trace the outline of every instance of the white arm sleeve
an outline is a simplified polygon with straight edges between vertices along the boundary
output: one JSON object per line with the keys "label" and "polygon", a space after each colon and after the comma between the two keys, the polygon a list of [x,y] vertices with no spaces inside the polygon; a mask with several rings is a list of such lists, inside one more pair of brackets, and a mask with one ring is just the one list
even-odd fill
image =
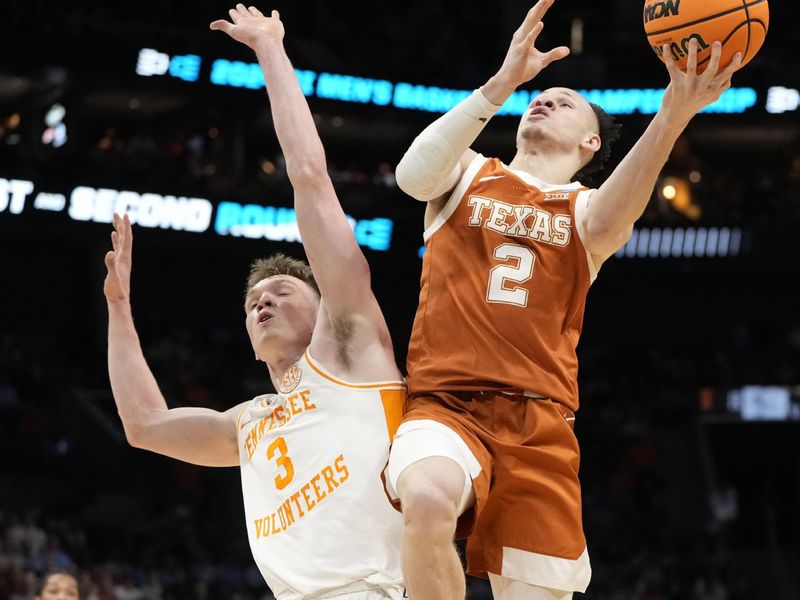
{"label": "white arm sleeve", "polygon": [[399,187],[407,194],[420,201],[430,201],[443,195],[454,188],[461,176],[459,161],[463,154],[475,140],[491,118],[501,107],[491,103],[478,89],[471,95],[426,128],[414,141],[397,166],[395,175]]}

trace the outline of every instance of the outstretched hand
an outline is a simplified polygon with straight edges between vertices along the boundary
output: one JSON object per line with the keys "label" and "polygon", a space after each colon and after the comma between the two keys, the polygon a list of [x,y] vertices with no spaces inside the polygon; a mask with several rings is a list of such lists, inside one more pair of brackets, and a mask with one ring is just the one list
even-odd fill
{"label": "outstretched hand", "polygon": [[274,9],[269,17],[263,15],[259,10],[252,6],[248,8],[239,2],[234,9],[230,9],[229,13],[232,22],[223,19],[214,21],[210,25],[211,30],[221,30],[237,41],[242,43],[255,50],[259,42],[271,39],[282,41],[285,31],[278,12]]}
{"label": "outstretched hand", "polygon": [[513,35],[509,49],[499,72],[518,86],[530,81],[552,62],[562,59],[570,53],[569,48],[562,46],[553,49],[547,52],[541,52],[535,46],[536,41],[543,28],[542,19],[555,0],[539,0],[528,12],[522,24]]}
{"label": "outstretched hand", "polygon": [[127,214],[123,218],[115,213],[113,219],[114,230],[111,235],[113,250],[108,252],[105,256],[105,264],[107,268],[107,274],[104,284],[104,294],[109,302],[128,301],[130,294],[130,282],[132,262],[132,230],[131,223]]}
{"label": "outstretched hand", "polygon": [[731,87],[731,79],[734,72],[741,66],[742,58],[741,52],[737,53],[730,64],[724,70],[719,70],[722,48],[722,44],[716,40],[713,44],[709,64],[702,74],[697,74],[698,41],[694,38],[690,41],[686,72],[681,71],[676,64],[669,46],[664,46],[663,55],[670,77],[670,83],[665,92],[662,105],[667,111],[671,118],[687,121],[707,106],[717,101],[724,92]]}

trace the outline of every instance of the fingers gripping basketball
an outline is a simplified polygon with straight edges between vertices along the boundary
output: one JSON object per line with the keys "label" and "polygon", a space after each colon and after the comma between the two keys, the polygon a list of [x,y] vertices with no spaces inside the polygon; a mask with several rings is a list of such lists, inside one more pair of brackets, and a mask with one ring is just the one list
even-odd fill
{"label": "fingers gripping basketball", "polygon": [[742,66],[748,63],[763,45],[769,22],[768,0],[645,0],[643,12],[644,27],[650,46],[663,62],[663,47],[667,45],[674,61],[681,70],[686,70],[691,39],[697,40],[698,48],[697,72],[702,73],[709,64],[713,41],[723,43],[719,69],[723,69],[731,63],[737,52],[742,52]]}

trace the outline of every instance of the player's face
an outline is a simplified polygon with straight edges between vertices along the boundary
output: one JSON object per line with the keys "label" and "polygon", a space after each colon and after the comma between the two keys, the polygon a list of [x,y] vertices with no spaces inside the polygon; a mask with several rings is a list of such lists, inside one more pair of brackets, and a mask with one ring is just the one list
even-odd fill
{"label": "player's face", "polygon": [[299,279],[286,275],[277,275],[261,280],[248,293],[245,300],[246,326],[252,345],[258,355],[267,354],[276,343],[287,349],[295,347],[300,350],[310,343],[319,307],[319,297],[315,290]]}
{"label": "player's face", "polygon": [[575,91],[568,88],[551,88],[536,96],[522,117],[517,133],[518,147],[526,142],[547,139],[552,140],[568,148],[579,146],[587,137],[598,133],[597,119],[588,101]]}
{"label": "player's face", "polygon": [[40,596],[35,597],[39,600],[79,600],[78,583],[72,576],[64,574],[56,574],[49,577]]}

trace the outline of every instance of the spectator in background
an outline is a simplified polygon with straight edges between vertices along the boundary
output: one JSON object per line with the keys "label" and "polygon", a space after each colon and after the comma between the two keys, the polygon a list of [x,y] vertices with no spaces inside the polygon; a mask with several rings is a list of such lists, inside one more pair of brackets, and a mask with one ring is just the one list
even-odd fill
{"label": "spectator in background", "polygon": [[9,530],[7,537],[11,550],[18,552],[27,558],[41,554],[45,551],[47,543],[47,536],[45,532],[38,524],[39,516],[38,511],[29,511],[25,516],[23,521],[14,523]]}
{"label": "spectator in background", "polygon": [[33,600],[75,600],[80,598],[78,583],[76,578],[71,574],[64,572],[55,572],[46,574]]}

